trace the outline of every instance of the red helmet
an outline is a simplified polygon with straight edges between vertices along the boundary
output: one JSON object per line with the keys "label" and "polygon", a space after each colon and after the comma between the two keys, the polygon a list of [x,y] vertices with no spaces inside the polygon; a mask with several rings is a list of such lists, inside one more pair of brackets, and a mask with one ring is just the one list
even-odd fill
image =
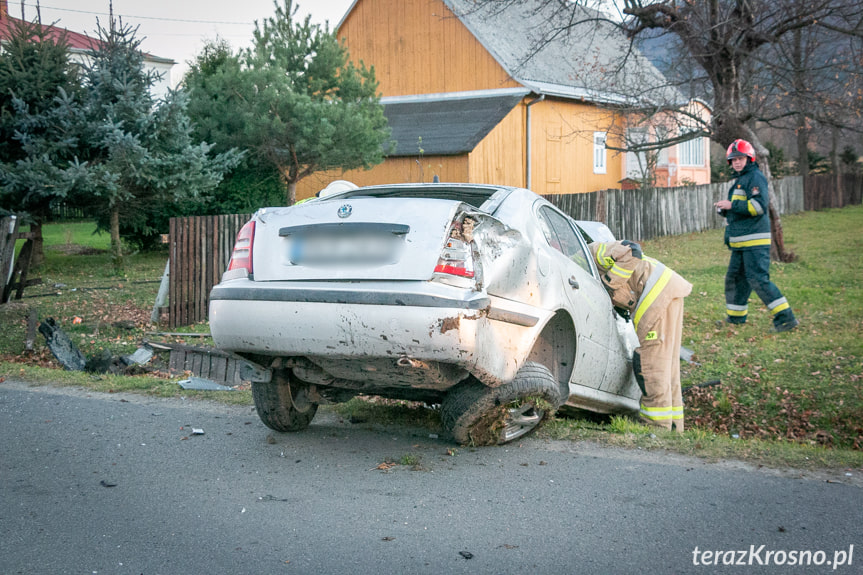
{"label": "red helmet", "polygon": [[731,160],[736,157],[749,157],[751,161],[756,161],[756,156],[754,148],[748,141],[741,139],[737,139],[727,148],[727,160],[730,164]]}

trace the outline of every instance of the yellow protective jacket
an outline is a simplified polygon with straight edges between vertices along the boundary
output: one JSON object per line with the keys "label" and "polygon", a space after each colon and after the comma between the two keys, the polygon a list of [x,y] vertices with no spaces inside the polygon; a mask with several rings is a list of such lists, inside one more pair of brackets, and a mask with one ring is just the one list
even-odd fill
{"label": "yellow protective jacket", "polygon": [[643,341],[657,321],[663,314],[672,299],[686,297],[691,291],[692,285],[674,271],[655,259],[644,256],[640,259],[633,254],[630,247],[619,242],[595,242],[589,246],[600,272],[602,280],[612,299],[614,306],[629,310],[639,340]]}

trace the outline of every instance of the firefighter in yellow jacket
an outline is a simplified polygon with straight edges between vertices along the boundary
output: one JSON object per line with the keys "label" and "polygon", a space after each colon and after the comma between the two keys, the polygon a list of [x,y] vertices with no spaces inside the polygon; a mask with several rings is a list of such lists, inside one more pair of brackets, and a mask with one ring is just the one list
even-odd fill
{"label": "firefighter in yellow jacket", "polygon": [[633,368],[642,393],[639,417],[644,423],[684,432],[684,416],[680,377],[679,353],[682,335],[684,298],[691,292],[692,285],[678,274],[657,260],[644,256],[638,244],[626,240],[618,242],[595,242],[589,246],[616,309],[633,321],[640,344],[633,357]]}

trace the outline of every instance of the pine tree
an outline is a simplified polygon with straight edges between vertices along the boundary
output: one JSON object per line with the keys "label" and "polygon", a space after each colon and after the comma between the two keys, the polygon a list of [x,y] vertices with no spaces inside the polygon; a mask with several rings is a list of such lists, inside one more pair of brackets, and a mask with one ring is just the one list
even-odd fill
{"label": "pine tree", "polygon": [[383,146],[389,142],[390,132],[379,101],[374,71],[351,63],[346,49],[327,28],[311,24],[308,16],[302,21],[294,21],[297,10],[291,0],[285,0],[284,5],[275,4],[275,15],[256,25],[252,48],[234,56],[225,46],[216,45],[205,51],[186,79],[191,95],[196,123],[206,126],[215,141],[250,151],[252,155],[278,170],[285,186],[286,203],[290,205],[296,200],[296,183],[313,172],[331,169],[367,168],[383,161]]}
{"label": "pine tree", "polygon": [[9,36],[0,51],[0,212],[17,213],[29,224],[35,237],[31,265],[38,266],[43,257],[41,224],[50,214],[52,202],[64,201],[81,174],[80,166],[75,161],[76,140],[71,129],[81,111],[78,101],[80,87],[76,66],[70,62],[68,45],[63,34],[56,38],[52,37],[48,29],[36,23],[12,19]]}
{"label": "pine tree", "polygon": [[89,204],[100,228],[110,230],[112,254],[115,268],[119,273],[123,266],[121,236],[132,237],[142,244],[150,242],[162,231],[168,214],[184,203],[202,201],[239,159],[237,152],[229,151],[213,156],[209,154],[211,146],[205,143],[194,144],[191,137],[192,127],[186,112],[186,98],[181,92],[173,92],[162,102],[155,102],[149,91],[157,77],[146,70],[135,29],[113,21],[108,29],[99,27],[100,46],[90,55],[91,62],[85,69],[84,96],[85,119],[79,127],[82,157],[87,163],[86,189],[89,194]]}

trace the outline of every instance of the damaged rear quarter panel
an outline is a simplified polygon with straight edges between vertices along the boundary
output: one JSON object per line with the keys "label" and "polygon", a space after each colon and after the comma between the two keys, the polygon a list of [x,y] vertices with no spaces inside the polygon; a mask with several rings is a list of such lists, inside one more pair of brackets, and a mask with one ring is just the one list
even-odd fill
{"label": "damaged rear quarter panel", "polygon": [[539,270],[535,251],[521,232],[507,226],[493,217],[479,214],[471,214],[479,222],[474,231],[474,239],[476,243],[482,271],[482,284],[488,294],[520,302],[536,305],[539,301]]}

